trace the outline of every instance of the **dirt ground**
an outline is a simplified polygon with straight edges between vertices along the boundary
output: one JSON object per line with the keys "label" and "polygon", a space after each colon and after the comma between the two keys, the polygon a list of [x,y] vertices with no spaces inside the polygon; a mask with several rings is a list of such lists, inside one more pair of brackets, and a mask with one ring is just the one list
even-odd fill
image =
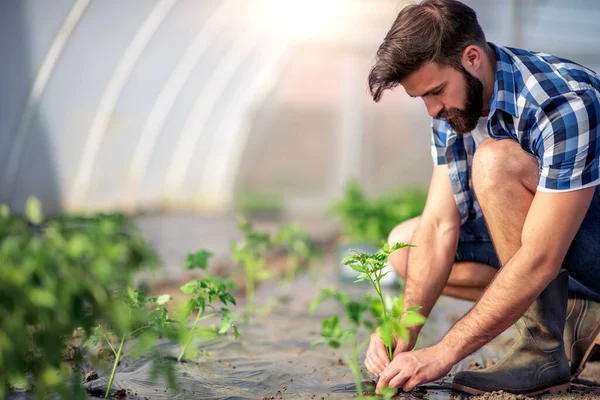
{"label": "dirt ground", "polygon": [[[129,362],[126,357],[118,368],[113,386],[114,390],[122,389],[123,398],[140,399],[340,399],[354,398],[356,391],[351,373],[341,357],[341,353],[322,344],[311,350],[311,341],[320,338],[320,321],[337,310],[337,304],[326,302],[313,315],[308,312],[309,304],[321,288],[333,286],[355,295],[372,291],[369,285],[341,283],[337,276],[334,231],[329,229],[330,235],[321,235],[320,241],[327,249],[323,258],[310,273],[303,273],[287,287],[275,280],[265,281],[258,287],[257,296],[260,312],[247,326],[240,326],[240,339],[234,342],[231,336],[210,341],[196,342],[195,347],[212,353],[211,359],[196,358],[185,363],[178,363],[174,360],[180,349],[172,344],[164,344],[160,350],[166,354],[166,361],[174,363],[181,387],[178,391],[166,389],[164,382],[149,379],[150,364],[145,360]],[[417,346],[424,347],[438,341],[451,325],[471,307],[473,303],[442,297],[432,312]],[[440,381],[424,385],[411,393],[401,393],[396,398],[415,399],[462,399],[473,398],[505,400],[527,398],[503,393],[492,393],[477,397],[461,394],[450,389],[451,374]],[[461,370],[481,368],[498,360],[514,341],[516,331],[511,328],[480,350],[453,368],[452,375]],[[600,363],[590,364],[568,394],[537,397],[545,399],[600,399]],[[185,278],[172,264],[168,273],[152,286],[156,293],[175,293]],[[106,386],[109,371],[98,371],[99,378],[87,383],[89,389],[99,395]],[[169,261],[184,258],[173,240],[166,248]],[[225,273],[231,266],[223,258],[213,267]],[[281,260],[276,257],[271,260],[271,266],[276,269],[282,266]],[[386,288],[384,294],[397,295],[399,288]],[[371,378],[363,365],[361,374],[366,381]],[[193,242],[188,239],[188,244],[198,249],[199,235]],[[236,311],[243,311],[243,300]],[[324,231],[318,224],[311,227]],[[361,364],[364,359],[364,349],[361,355]],[[153,222],[155,230],[160,224]],[[225,254],[227,246],[221,245]]]}
{"label": "dirt ground", "polygon": [[[181,363],[175,361],[181,349],[178,344],[162,343],[154,349],[160,360],[173,366],[180,387],[176,390],[167,388],[166,382],[150,377],[153,365],[148,359],[130,360],[126,346],[112,386],[113,398],[128,399],[205,399],[232,400],[255,399],[267,400],[282,399],[356,399],[356,390],[351,373],[340,352],[323,345],[311,349],[311,342],[320,338],[320,322],[339,310],[335,302],[326,302],[313,314],[309,313],[309,305],[322,287],[335,287],[353,295],[372,293],[369,283],[351,284],[339,280],[336,247],[337,230],[329,223],[310,221],[304,225],[324,250],[322,259],[286,286],[275,278],[262,282],[257,289],[258,314],[246,325],[239,324],[240,338],[235,342],[231,335],[211,340],[196,340],[191,348],[206,353],[206,357],[192,357]],[[233,217],[161,216],[144,218],[140,222],[143,233],[158,250],[164,266],[159,273],[140,276],[139,282],[149,286],[153,294],[170,293],[176,300],[185,297],[179,294],[179,287],[195,275],[185,272],[182,266],[188,253],[206,248],[216,253],[210,269],[214,274],[228,274],[236,271],[228,257],[229,241],[239,237]],[[449,375],[441,380],[421,386],[410,393],[399,393],[397,399],[451,399],[524,400],[530,398],[500,392],[477,396],[461,394],[450,389],[452,377],[458,371],[483,368],[499,360],[516,338],[516,331],[512,327],[486,346],[453,367]],[[453,324],[472,307],[472,303],[443,297],[436,304],[422,332],[417,348],[435,344]],[[600,399],[600,362],[589,363],[568,394],[539,396],[538,399]],[[89,380],[86,384],[91,399],[104,397],[112,363],[107,362],[106,368],[96,367],[84,370]],[[284,267],[284,256],[280,253],[270,257],[268,266],[277,273]],[[365,350],[359,356],[363,381],[373,380],[363,364]],[[9,400],[33,398],[27,391],[10,394]],[[232,310],[240,314],[244,308],[242,292],[235,293],[239,305]],[[399,295],[399,287],[384,287],[384,295]],[[275,225],[266,223],[258,226],[259,230],[275,231]],[[362,338],[366,339],[371,332],[362,332]]]}

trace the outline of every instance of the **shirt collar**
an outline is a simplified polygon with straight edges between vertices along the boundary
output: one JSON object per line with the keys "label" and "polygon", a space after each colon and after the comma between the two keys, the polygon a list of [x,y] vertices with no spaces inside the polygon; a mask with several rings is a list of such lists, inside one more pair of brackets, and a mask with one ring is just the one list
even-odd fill
{"label": "shirt collar", "polygon": [[517,100],[514,76],[514,64],[512,59],[503,48],[488,41],[488,44],[495,50],[496,56],[496,66],[494,88],[494,92],[489,104],[490,110],[488,120],[491,118],[497,109],[504,111],[516,117],[517,117],[516,106]]}

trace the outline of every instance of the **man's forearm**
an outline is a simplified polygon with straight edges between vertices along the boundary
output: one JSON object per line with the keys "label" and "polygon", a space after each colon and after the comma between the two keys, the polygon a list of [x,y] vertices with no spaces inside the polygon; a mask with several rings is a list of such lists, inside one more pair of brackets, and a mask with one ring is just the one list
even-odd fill
{"label": "man's forearm", "polygon": [[558,271],[558,266],[554,267],[522,247],[500,271],[484,293],[479,301],[467,315],[457,322],[441,341],[440,345],[448,349],[453,355],[455,363],[463,359],[490,341],[516,322],[555,276]]}
{"label": "man's forearm", "polygon": [[[404,300],[405,308],[418,305],[423,307],[420,311],[424,316],[428,316],[435,303],[441,294],[448,280],[455,257],[457,248],[460,225],[440,224],[428,219],[422,219],[416,229],[411,240],[412,247],[409,251]],[[416,336],[420,330],[420,327],[411,329],[411,339],[416,341]]]}

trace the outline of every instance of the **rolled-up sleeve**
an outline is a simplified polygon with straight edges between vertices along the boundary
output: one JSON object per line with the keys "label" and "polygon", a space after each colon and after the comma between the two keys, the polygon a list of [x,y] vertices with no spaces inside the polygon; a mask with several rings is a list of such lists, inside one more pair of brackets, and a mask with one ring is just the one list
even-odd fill
{"label": "rolled-up sleeve", "polygon": [[594,90],[585,91],[573,92],[554,97],[545,102],[536,113],[536,123],[532,129],[533,147],[539,162],[539,175],[538,190],[548,192],[557,192],[570,191],[600,185],[600,176],[599,172],[600,152],[599,128],[600,118],[600,94]]}

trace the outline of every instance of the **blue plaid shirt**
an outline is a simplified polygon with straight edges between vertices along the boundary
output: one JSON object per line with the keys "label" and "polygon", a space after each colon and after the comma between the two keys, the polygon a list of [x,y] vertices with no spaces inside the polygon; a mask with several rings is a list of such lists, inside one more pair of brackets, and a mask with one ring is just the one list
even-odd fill
{"label": "blue plaid shirt", "polygon": [[[497,59],[494,92],[490,104],[487,126],[490,137],[497,140],[510,139],[517,141],[524,150],[537,158],[539,165],[539,180],[537,190],[549,192],[562,192],[596,186],[596,191],[600,192],[600,173],[599,169],[600,149],[600,78],[596,73],[573,62],[547,54],[497,46],[490,43],[495,50]],[[459,135],[442,119],[433,118],[432,123],[432,153],[434,165],[447,165],[456,203],[463,223],[468,220],[480,217],[482,213],[472,189],[471,168],[476,145],[470,133]]]}

